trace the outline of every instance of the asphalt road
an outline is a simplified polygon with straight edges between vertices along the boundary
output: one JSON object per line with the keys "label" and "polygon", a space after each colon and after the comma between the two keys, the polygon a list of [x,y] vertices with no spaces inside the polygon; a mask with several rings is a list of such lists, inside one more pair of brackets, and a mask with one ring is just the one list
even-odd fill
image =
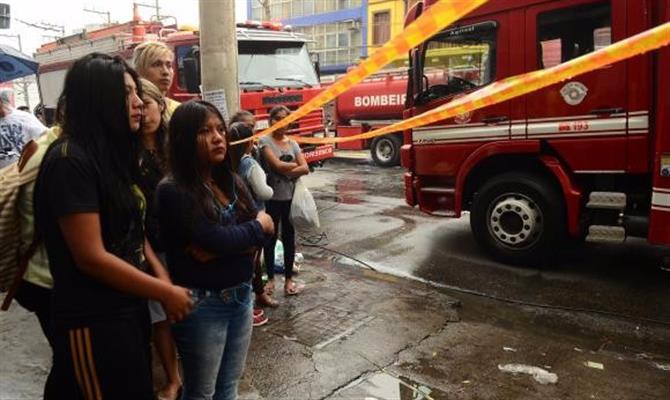
{"label": "asphalt road", "polygon": [[387,273],[426,281],[461,292],[472,292],[475,296],[530,306],[539,313],[545,310],[554,314],[544,322],[550,325],[572,326],[596,335],[612,332],[630,336],[633,340],[663,338],[656,345],[663,347],[670,325],[670,271],[662,267],[670,258],[670,248],[649,246],[642,240],[630,239],[623,245],[609,245],[574,243],[560,250],[558,260],[551,260],[552,265],[539,269],[506,265],[493,260],[477,246],[470,232],[468,216],[456,219],[429,216],[405,204],[402,179],[403,170],[399,167],[387,169],[376,167],[365,159],[332,159],[306,179],[319,205],[324,236],[303,237],[303,243],[317,242],[342,263],[349,263]]}

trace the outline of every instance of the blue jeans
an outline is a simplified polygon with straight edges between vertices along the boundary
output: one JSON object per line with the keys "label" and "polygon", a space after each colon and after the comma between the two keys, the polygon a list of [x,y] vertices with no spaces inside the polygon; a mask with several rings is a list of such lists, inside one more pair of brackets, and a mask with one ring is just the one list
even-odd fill
{"label": "blue jeans", "polygon": [[194,305],[193,311],[183,320],[172,327],[178,351],[181,357],[184,373],[184,390],[182,400],[208,399],[221,400],[233,400],[237,398],[238,384],[243,372],[252,331],[252,291],[250,283],[244,283],[238,286],[217,291],[192,288]]}

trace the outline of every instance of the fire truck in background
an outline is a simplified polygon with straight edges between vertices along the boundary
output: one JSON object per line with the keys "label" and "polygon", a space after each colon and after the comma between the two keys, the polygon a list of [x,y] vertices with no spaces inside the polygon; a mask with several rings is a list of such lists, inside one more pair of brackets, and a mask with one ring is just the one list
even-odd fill
{"label": "fire truck in background", "polygon": [[[385,71],[373,75],[339,96],[332,103],[329,112],[331,121],[334,125],[334,129],[337,137],[347,137],[395,123],[401,120],[405,102],[407,83],[407,72]],[[355,140],[338,144],[338,149],[349,150],[370,150],[373,161],[378,165],[385,167],[398,165],[400,160],[400,151],[403,141],[401,132],[378,137],[371,140]]]}
{"label": "fire truck in background", "polygon": [[[386,126],[402,120],[405,107],[408,80],[406,70],[386,70],[373,75],[339,96],[334,100],[329,112],[331,121],[334,121],[336,136],[346,137]],[[458,77],[462,79],[473,81],[479,80],[482,72],[479,66],[472,62],[473,58],[486,57],[486,47],[480,46],[470,48],[450,47],[436,48],[431,54],[432,63],[443,65],[447,68],[428,68],[424,71],[426,78],[433,82],[446,83],[449,77]],[[338,144],[338,149],[355,150],[369,149],[373,160],[377,165],[385,167],[400,165],[400,149],[403,143],[402,131],[368,140],[356,140]]]}
{"label": "fire truck in background", "polygon": [[[284,105],[293,111],[322,91],[319,82],[318,72],[311,60],[306,47],[307,39],[302,35],[283,27],[277,23],[250,21],[237,26],[239,79],[241,92],[240,97],[241,108],[252,112],[256,117],[258,130],[267,127],[269,110],[278,105]],[[99,52],[121,56],[131,62],[133,50],[138,44],[148,40],[164,41],[175,53],[174,69],[175,78],[167,96],[179,101],[184,101],[200,96],[199,32],[192,30],[178,30],[177,25],[167,26],[155,21],[142,21],[136,11],[133,20],[128,22],[70,36],[42,45],[35,54],[35,58],[40,64],[38,80],[42,101],[45,107],[53,109],[61,92],[67,70],[76,59],[93,52]],[[325,133],[323,110],[319,108],[290,126],[290,134],[323,137]],[[306,160],[313,166],[333,157],[333,145],[303,147]]]}
{"label": "fire truck in background", "polygon": [[[567,237],[597,242],[623,242],[627,236],[646,238],[650,244],[670,245],[670,74],[670,48],[662,48],[511,100],[404,133],[401,162],[407,170],[404,177],[407,203],[431,214],[459,218],[464,210],[470,210],[470,226],[477,241],[495,257],[511,263],[534,264],[548,263]],[[666,0],[503,0],[489,3],[411,51],[405,118],[420,114],[497,80],[557,65],[670,20],[670,3]],[[472,52],[467,64],[481,73],[470,78],[454,74],[441,58],[432,56],[446,48]],[[412,22],[437,0],[423,0],[410,9],[405,23]],[[428,70],[443,69],[448,79],[437,81],[426,74]]]}

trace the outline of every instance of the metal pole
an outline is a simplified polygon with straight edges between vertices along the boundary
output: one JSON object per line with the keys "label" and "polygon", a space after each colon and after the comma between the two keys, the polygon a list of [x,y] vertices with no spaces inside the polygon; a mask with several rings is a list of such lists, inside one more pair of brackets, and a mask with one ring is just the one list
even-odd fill
{"label": "metal pole", "polygon": [[[25,77],[22,80],[23,93],[25,105],[30,109],[31,108],[29,98],[28,88],[28,84]],[[20,35],[21,34],[17,35],[16,36],[18,40],[19,51],[23,53],[21,37]]]}
{"label": "metal pole", "polygon": [[238,68],[238,54],[235,17],[235,1],[218,1],[200,0],[199,6],[200,18],[200,43],[202,86],[203,95],[204,99],[213,102],[222,112],[227,120],[230,115],[240,109],[239,101]]}

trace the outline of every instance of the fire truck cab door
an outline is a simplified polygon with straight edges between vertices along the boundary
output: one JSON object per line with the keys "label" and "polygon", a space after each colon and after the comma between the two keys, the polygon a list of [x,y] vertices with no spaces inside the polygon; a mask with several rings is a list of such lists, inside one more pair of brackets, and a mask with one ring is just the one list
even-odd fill
{"label": "fire truck cab door", "polygon": [[[525,97],[528,139],[543,139],[557,152],[575,173],[618,173],[626,171],[627,133],[627,95],[626,62],[621,62],[571,79],[530,94]],[[626,37],[626,0],[565,0],[550,2],[530,7],[526,11],[526,70],[530,71],[554,66],[599,49]]]}
{"label": "fire truck cab door", "polygon": [[[418,95],[413,112],[417,115],[472,92],[493,82],[509,76],[509,44],[508,13],[500,13],[466,20],[455,28],[447,29],[429,40],[425,45],[425,56],[422,62],[423,68],[424,89],[429,88]],[[510,102],[503,102],[438,122],[434,125],[414,129],[413,134],[414,151],[420,161],[415,167],[418,174],[436,173],[449,175],[454,174],[454,167],[458,163],[444,163],[439,161],[444,157],[442,149],[459,152],[459,157],[464,155],[479,143],[501,140],[509,140],[510,130]],[[431,93],[434,88],[438,94],[441,90],[452,94],[432,101],[420,101],[423,96]]]}

